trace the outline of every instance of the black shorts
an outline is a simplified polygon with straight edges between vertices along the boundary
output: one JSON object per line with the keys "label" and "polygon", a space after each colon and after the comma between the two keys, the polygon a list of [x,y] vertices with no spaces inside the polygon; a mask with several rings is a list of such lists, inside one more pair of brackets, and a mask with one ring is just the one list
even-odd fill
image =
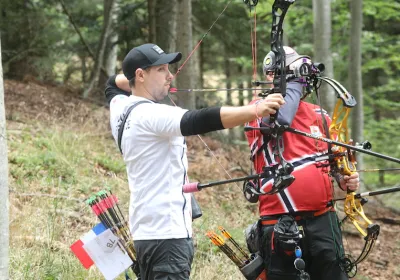
{"label": "black shorts", "polygon": [[185,238],[183,239],[148,240],[139,240],[134,242],[134,245],[136,252],[140,270],[140,280],[185,280],[189,279],[194,253],[194,248],[192,238]]}
{"label": "black shorts", "polygon": [[[328,212],[320,216],[297,221],[298,225],[303,227],[304,234],[305,236],[301,239],[300,246],[302,250],[302,257],[306,265],[305,271],[309,273],[311,280],[348,280],[347,274],[343,272],[340,266],[340,259],[344,253],[340,228],[338,218],[335,212]],[[267,271],[267,280],[299,280],[299,273],[294,266],[295,255],[287,255],[277,252],[271,250],[271,245],[273,229],[273,225],[262,226],[261,235],[262,253]]]}

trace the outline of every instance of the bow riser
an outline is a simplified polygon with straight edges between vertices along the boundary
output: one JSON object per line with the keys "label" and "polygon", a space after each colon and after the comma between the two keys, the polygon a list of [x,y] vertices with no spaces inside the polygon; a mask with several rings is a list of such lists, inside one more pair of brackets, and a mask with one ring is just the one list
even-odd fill
{"label": "bow riser", "polygon": [[[276,66],[274,78],[273,82],[274,86],[272,92],[277,93],[281,93],[284,97],[286,93],[286,70],[285,51],[283,47],[283,22],[286,14],[291,4],[295,3],[295,0],[276,0],[272,7],[272,17],[271,40],[271,49],[275,56],[275,62]],[[275,117],[271,117],[271,122],[275,121]]]}

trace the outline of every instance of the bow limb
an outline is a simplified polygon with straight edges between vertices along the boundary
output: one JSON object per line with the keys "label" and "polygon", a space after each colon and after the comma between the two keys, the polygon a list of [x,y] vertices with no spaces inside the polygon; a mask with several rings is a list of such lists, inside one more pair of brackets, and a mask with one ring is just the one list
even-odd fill
{"label": "bow limb", "polygon": [[[338,99],[336,103],[332,117],[332,121],[329,127],[329,138],[339,142],[352,145],[353,144],[351,140],[349,140],[348,119],[351,110],[357,103],[354,97],[348,93],[348,92],[338,81],[325,77],[320,77],[318,79],[327,83],[334,89]],[[334,162],[333,171],[345,175],[350,175],[356,173],[356,160],[353,151],[347,148],[334,145],[329,147],[329,152],[334,156]]]}
{"label": "bow limb", "polygon": [[[344,203],[344,211],[346,215],[345,219],[349,219],[364,238],[365,242],[364,246],[359,256],[354,261],[350,256],[345,256],[342,264],[346,273],[351,277],[355,276],[357,269],[357,264],[363,261],[370,253],[378,237],[380,228],[378,224],[373,224],[371,220],[367,217],[362,206],[367,200],[358,198],[356,192],[350,191],[346,196]],[[354,143],[349,138],[349,132],[347,124],[349,115],[351,110],[357,103],[354,97],[338,82],[332,79],[325,77],[319,77],[318,79],[326,82],[335,90],[338,100],[335,106],[328,132],[329,138],[335,141],[351,145]],[[330,145],[329,150],[332,156],[332,160],[331,165],[333,173],[337,173],[349,176],[356,173],[356,159],[354,153],[350,148],[336,145]]]}
{"label": "bow limb", "polygon": [[346,197],[344,205],[344,210],[347,216],[360,233],[365,237],[367,236],[366,228],[373,223],[366,217],[366,216],[363,209],[361,200],[355,198],[356,194],[355,192],[350,192]]}

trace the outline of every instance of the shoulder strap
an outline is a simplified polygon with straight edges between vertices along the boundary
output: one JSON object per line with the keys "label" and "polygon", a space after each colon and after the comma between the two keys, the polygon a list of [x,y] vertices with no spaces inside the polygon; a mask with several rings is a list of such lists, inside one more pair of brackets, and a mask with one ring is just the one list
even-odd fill
{"label": "shoulder strap", "polygon": [[123,131],[124,131],[124,127],[127,119],[130,113],[134,108],[140,104],[145,103],[152,103],[148,101],[139,101],[129,107],[119,127],[118,132],[118,146],[121,153],[123,155],[121,146]]}

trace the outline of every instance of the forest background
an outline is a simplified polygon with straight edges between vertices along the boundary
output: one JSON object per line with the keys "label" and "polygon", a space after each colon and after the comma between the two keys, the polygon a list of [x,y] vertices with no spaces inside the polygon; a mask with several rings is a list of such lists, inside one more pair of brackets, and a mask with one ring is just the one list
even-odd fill
{"label": "forest background", "polygon": [[[129,197],[124,166],[109,132],[107,105],[104,98],[104,85],[108,76],[121,72],[121,60],[132,47],[153,41],[166,51],[182,51],[184,59],[172,68],[174,74],[201,39],[201,43],[177,77],[175,86],[179,89],[228,88],[251,88],[253,79],[261,79],[261,60],[270,50],[271,8],[273,1],[260,1],[252,11],[242,1],[202,0],[151,0],[147,1],[103,0],[2,0],[0,6],[1,55],[4,83],[5,119],[0,121],[6,139],[0,136],[2,156],[8,150],[0,166],[5,173],[0,174],[2,197],[9,197],[10,222],[4,202],[1,206],[1,245],[10,242],[10,246],[0,246],[0,279],[7,279],[10,264],[10,279],[98,279],[100,273],[94,269],[85,271],[67,248],[98,221],[83,202],[89,195],[105,187],[111,187],[116,191],[126,212]],[[285,19],[284,44],[294,47],[298,53],[310,55],[315,62],[323,62],[326,67],[326,75],[339,81],[357,98],[358,106],[351,111],[350,136],[359,142],[369,139],[374,151],[400,158],[400,97],[398,93],[400,60],[400,5],[399,1],[350,0],[298,0],[290,8]],[[193,279],[240,279],[240,272],[204,236],[205,231],[222,224],[243,244],[243,229],[257,218],[257,207],[244,201],[238,184],[201,191],[197,196],[203,208],[204,218],[195,222],[196,258],[193,268]],[[213,181],[227,178],[222,166],[233,176],[243,176],[249,173],[248,150],[241,128],[224,133],[214,133],[205,138],[210,151],[195,136],[188,139],[189,146],[190,174],[192,180]],[[383,228],[378,246],[356,279],[398,279],[400,275],[398,250],[400,246],[398,234],[399,195],[393,194],[374,199],[365,206],[377,220],[393,215],[392,223]],[[245,105],[254,97],[251,90],[236,91],[180,92],[171,96],[178,105],[188,109],[216,105]],[[369,190],[399,186],[399,172],[363,172],[362,189]],[[396,168],[397,164],[370,156],[358,156],[359,169]],[[330,88],[323,88],[321,96],[324,108],[332,112],[336,98]],[[256,33],[256,71],[253,70],[251,36]],[[349,239],[356,238],[349,228]],[[347,248],[358,250],[347,244]]]}

